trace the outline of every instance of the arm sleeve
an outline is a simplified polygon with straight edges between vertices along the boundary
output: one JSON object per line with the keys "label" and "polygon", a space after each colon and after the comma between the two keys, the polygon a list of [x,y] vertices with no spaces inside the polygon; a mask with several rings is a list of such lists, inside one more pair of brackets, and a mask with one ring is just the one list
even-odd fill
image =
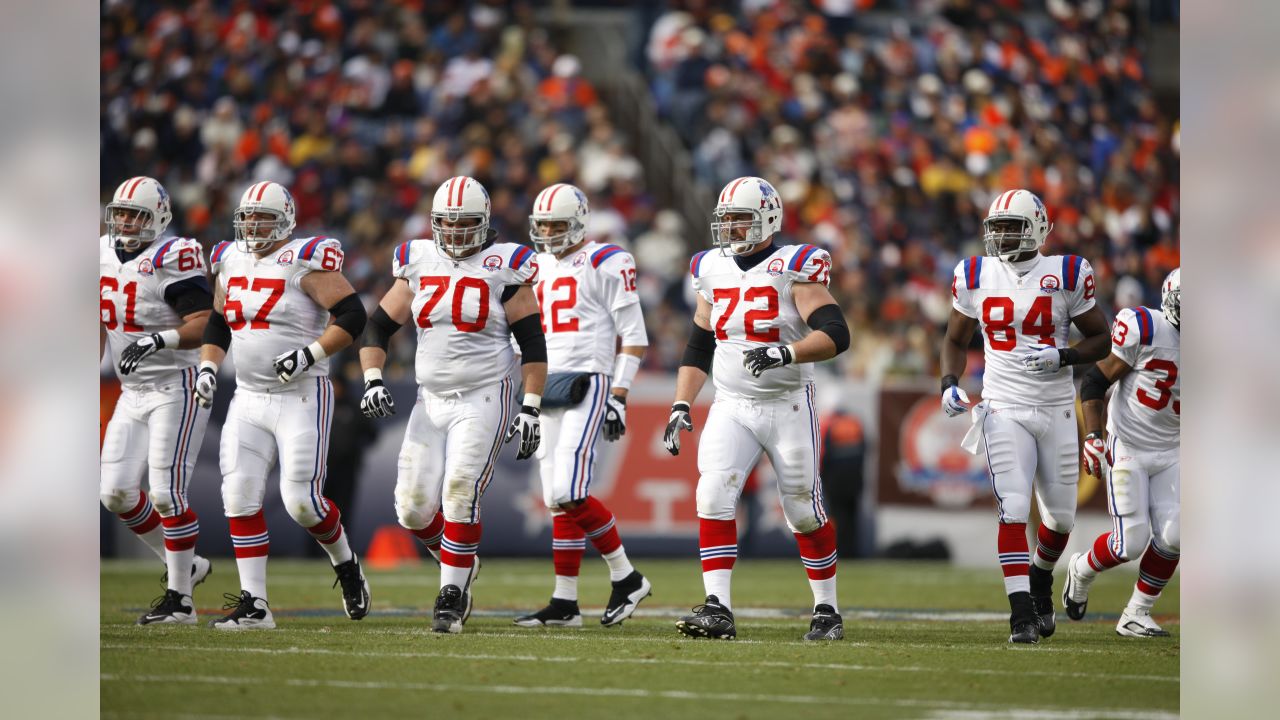
{"label": "arm sleeve", "polygon": [[711,372],[716,342],[714,332],[700,327],[691,320],[689,341],[680,365],[696,367],[707,373]]}
{"label": "arm sleeve", "polygon": [[192,313],[211,309],[213,304],[213,297],[208,281],[202,273],[198,276],[172,283],[165,288],[164,293],[165,302],[182,318]]}
{"label": "arm sleeve", "polygon": [[401,328],[402,324],[395,322],[385,311],[382,307],[378,306],[369,318],[365,326],[364,339],[361,346],[371,347],[375,346],[387,350],[391,336]]}
{"label": "arm sleeve", "polygon": [[962,260],[955,268],[951,285],[951,293],[953,297],[952,307],[959,312],[969,318],[978,318],[978,312],[974,302],[973,293],[968,287],[964,265],[966,261]]}
{"label": "arm sleeve", "polygon": [[829,336],[835,345],[837,355],[848,349],[851,341],[849,328],[846,320],[838,305],[832,303],[816,309],[811,313],[806,322],[809,327],[816,331],[821,331]]}
{"label": "arm sleeve", "polygon": [[538,314],[533,313],[511,325],[510,331],[519,346],[522,364],[540,362],[544,363],[548,361],[545,339]]}
{"label": "arm sleeve", "polygon": [[334,323],[346,331],[354,339],[360,337],[366,325],[367,314],[358,294],[353,292],[339,301],[329,308],[330,313],[334,316]]}

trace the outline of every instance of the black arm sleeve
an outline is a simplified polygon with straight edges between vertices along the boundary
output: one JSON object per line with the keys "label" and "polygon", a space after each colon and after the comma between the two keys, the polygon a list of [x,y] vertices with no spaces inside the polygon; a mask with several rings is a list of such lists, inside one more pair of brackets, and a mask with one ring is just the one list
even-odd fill
{"label": "black arm sleeve", "polygon": [[335,324],[345,330],[354,339],[360,337],[366,325],[367,314],[362,303],[359,298],[358,294],[353,292],[330,307],[329,311],[334,317]]}
{"label": "black arm sleeve", "polygon": [[1111,383],[1095,363],[1086,373],[1080,389],[1080,396],[1082,401],[1099,400],[1103,400],[1107,390]]}
{"label": "black arm sleeve", "polygon": [[809,327],[816,331],[821,331],[829,336],[835,344],[837,354],[844,353],[850,346],[850,331],[845,318],[838,305],[833,303],[816,309],[810,314],[806,322]]}
{"label": "black arm sleeve", "polygon": [[204,277],[194,277],[170,284],[164,291],[164,301],[182,318],[192,313],[211,309],[213,305],[213,296],[208,283]]}
{"label": "black arm sleeve", "polygon": [[714,333],[710,330],[703,329],[694,322],[691,326],[689,340],[680,366],[690,366],[695,367],[707,373],[711,372],[713,358],[716,342]]}
{"label": "black arm sleeve", "polygon": [[214,311],[210,315],[202,337],[202,343],[214,345],[226,351],[230,345],[232,337],[230,329],[221,313]]}
{"label": "black arm sleeve", "polygon": [[503,290],[501,297],[501,303],[505,304],[513,298],[520,288],[525,286],[519,285],[506,285]]}
{"label": "black arm sleeve", "polygon": [[378,346],[385,351],[388,347],[390,337],[401,328],[403,324],[395,322],[380,305],[368,319],[365,329],[363,346],[368,347]]}
{"label": "black arm sleeve", "polygon": [[524,317],[510,326],[510,331],[520,348],[523,364],[539,362],[546,363],[548,359],[546,345],[539,315],[535,313]]}

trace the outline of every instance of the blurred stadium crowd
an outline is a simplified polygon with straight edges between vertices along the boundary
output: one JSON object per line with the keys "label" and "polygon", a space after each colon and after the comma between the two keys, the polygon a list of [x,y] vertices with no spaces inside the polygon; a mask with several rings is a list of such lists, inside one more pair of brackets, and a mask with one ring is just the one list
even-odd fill
{"label": "blurred stadium crowd", "polygon": [[[934,373],[938,336],[948,314],[951,271],[959,257],[981,252],[981,218],[990,199],[1006,187],[1028,187],[1042,196],[1055,223],[1047,251],[1080,253],[1095,265],[1105,309],[1158,301],[1159,279],[1179,263],[1178,126],[1149,88],[1136,3],[937,0],[677,1],[650,8],[645,48],[635,55],[663,118],[672,124],[693,154],[698,179],[714,189],[740,174],[759,174],[777,185],[786,205],[786,239],[828,247],[838,265],[832,284],[849,317],[856,341],[835,371],[866,380]],[[524,241],[531,199],[547,184],[570,180],[586,190],[593,204],[591,235],[630,247],[636,255],[652,345],[646,368],[674,370],[688,329],[684,273],[690,252],[707,244],[707,229],[687,226],[647,191],[645,173],[575,58],[535,18],[535,3],[490,0],[474,2],[225,0],[172,3],[144,1],[103,4],[101,48],[101,187],[104,198],[125,178],[144,173],[159,178],[173,194],[176,231],[211,244],[231,236],[230,217],[242,189],[255,180],[273,179],[291,188],[298,205],[298,233],[339,236],[347,250],[346,274],[371,303],[390,285],[389,257],[397,242],[428,235],[431,193],[455,173],[476,176],[492,193],[494,227],[508,240]],[[392,347],[392,366],[411,368],[412,338],[402,332]]]}

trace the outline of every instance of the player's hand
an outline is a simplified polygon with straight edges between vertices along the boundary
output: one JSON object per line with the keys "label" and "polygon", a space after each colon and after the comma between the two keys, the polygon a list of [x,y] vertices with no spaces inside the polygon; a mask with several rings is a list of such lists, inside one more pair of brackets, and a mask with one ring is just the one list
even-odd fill
{"label": "player's hand", "polygon": [[1057,373],[1061,367],[1061,354],[1058,348],[1051,346],[1037,346],[1032,353],[1022,354],[1021,361],[1027,373],[1034,376],[1047,376]]}
{"label": "player's hand", "polygon": [[314,355],[309,347],[303,347],[277,356],[272,363],[280,383],[288,383],[299,377],[310,367],[315,363]]}
{"label": "player's hand", "polygon": [[360,409],[365,417],[370,418],[388,417],[395,414],[395,407],[392,395],[381,380],[366,380],[364,393],[360,403]]}
{"label": "player's hand", "polygon": [[791,348],[786,345],[762,347],[744,351],[743,356],[743,364],[751,373],[755,377],[759,377],[766,370],[784,366],[793,362],[794,358]]}
{"label": "player's hand", "polygon": [[216,370],[211,366],[201,366],[195,382],[195,393],[196,399],[199,405],[204,408],[210,408],[213,403],[213,399],[217,389]]}
{"label": "player's hand", "polygon": [[1106,445],[1099,433],[1090,433],[1084,440],[1082,450],[1082,464],[1085,470],[1096,478],[1103,478],[1104,464],[1106,457]]}
{"label": "player's hand", "polygon": [[516,458],[522,460],[533,456],[540,444],[541,437],[540,422],[540,409],[527,405],[523,405],[519,413],[510,426],[505,441],[509,442],[518,434],[520,438],[520,448]]}
{"label": "player's hand", "polygon": [[694,428],[691,417],[689,404],[684,402],[678,402],[673,404],[664,436],[664,443],[668,451],[673,455],[678,455],[680,450],[680,441],[679,432],[684,431],[692,432]]}
{"label": "player's hand", "polygon": [[626,433],[625,419],[626,413],[626,401],[625,397],[610,393],[607,398],[603,428],[604,438],[608,441],[616,441]]}
{"label": "player's hand", "polygon": [[133,342],[122,351],[119,369],[121,375],[128,375],[136,369],[142,360],[165,347],[165,341],[160,333],[152,333]]}
{"label": "player's hand", "polygon": [[941,406],[944,412],[950,417],[956,417],[968,411],[970,400],[964,390],[957,385],[953,385],[942,391]]}

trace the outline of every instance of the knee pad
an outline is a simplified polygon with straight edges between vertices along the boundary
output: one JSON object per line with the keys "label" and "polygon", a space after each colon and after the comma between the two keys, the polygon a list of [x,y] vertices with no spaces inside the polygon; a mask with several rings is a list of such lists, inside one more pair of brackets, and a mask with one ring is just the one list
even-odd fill
{"label": "knee pad", "polygon": [[1158,545],[1161,550],[1169,554],[1180,554],[1180,522],[1175,517],[1161,522],[1153,530],[1153,542]]}
{"label": "knee pad", "polygon": [[807,534],[819,529],[824,522],[820,506],[815,510],[816,501],[812,492],[787,494],[780,497],[784,516],[793,533]]}
{"label": "knee pad", "polygon": [[1152,537],[1150,526],[1145,522],[1129,522],[1122,518],[1123,538],[1123,545],[1120,553],[1116,553],[1120,559],[1126,561],[1136,560],[1141,557]]}
{"label": "knee pad", "polygon": [[244,517],[256,514],[262,510],[262,500],[251,489],[253,484],[239,479],[234,476],[228,476],[223,483],[221,491],[225,517]]}
{"label": "knee pad", "polygon": [[446,477],[442,495],[442,508],[443,514],[447,521],[457,523],[473,523],[479,520],[479,513],[478,482],[476,477],[459,475],[452,477]]}
{"label": "knee pad", "polygon": [[1027,523],[1030,515],[1030,496],[1023,492],[998,493],[1000,519],[1006,523]]}
{"label": "knee pad", "polygon": [[409,530],[420,530],[428,526],[433,519],[438,509],[438,502],[421,489],[405,489],[397,488],[395,495],[395,510],[399,524]]}
{"label": "knee pad", "polygon": [[99,493],[102,504],[107,511],[116,514],[130,511],[136,507],[140,497],[140,491],[136,489],[104,489]]}
{"label": "knee pad", "polygon": [[305,528],[313,527],[322,521],[327,513],[325,502],[318,492],[313,492],[311,484],[295,482],[283,482],[281,489],[281,497],[287,512],[296,523]]}
{"label": "knee pad", "polygon": [[179,499],[170,490],[168,478],[168,468],[159,473],[153,468],[151,478],[149,495],[153,505],[162,517],[170,517],[178,513]]}
{"label": "knee pad", "polygon": [[734,473],[717,471],[704,473],[700,476],[696,490],[696,506],[698,516],[705,519],[722,520],[731,520],[736,518],[736,503],[744,478]]}

